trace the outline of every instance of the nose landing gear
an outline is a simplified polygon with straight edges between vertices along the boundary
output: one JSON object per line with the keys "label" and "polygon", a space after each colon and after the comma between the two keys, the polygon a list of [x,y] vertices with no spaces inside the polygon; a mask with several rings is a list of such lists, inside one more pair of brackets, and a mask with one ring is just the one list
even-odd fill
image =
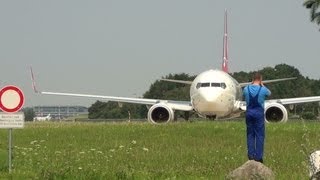
{"label": "nose landing gear", "polygon": [[216,115],[207,115],[206,118],[210,120],[215,120],[216,119]]}

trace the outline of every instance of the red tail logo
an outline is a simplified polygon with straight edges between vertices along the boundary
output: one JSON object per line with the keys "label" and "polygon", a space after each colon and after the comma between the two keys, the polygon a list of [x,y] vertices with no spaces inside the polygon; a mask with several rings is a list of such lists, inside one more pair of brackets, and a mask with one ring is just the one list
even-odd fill
{"label": "red tail logo", "polygon": [[225,10],[224,25],[224,29],[223,46],[223,55],[222,70],[227,73],[229,72],[228,63],[228,40],[227,23],[227,10]]}

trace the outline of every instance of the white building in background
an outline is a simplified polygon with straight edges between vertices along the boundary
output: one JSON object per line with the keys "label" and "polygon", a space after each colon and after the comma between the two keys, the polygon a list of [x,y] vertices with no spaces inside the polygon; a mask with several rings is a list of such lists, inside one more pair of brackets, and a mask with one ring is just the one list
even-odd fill
{"label": "white building in background", "polygon": [[84,114],[88,114],[88,108],[83,106],[35,106],[33,108],[36,117],[45,117],[49,115],[50,113],[50,117],[53,119],[62,119],[70,117],[72,117]]}

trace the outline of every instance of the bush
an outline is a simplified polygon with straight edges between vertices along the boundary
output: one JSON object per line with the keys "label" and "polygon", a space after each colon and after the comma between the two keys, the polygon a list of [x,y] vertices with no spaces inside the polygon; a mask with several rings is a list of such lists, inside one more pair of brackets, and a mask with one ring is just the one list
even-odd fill
{"label": "bush", "polygon": [[312,112],[305,112],[301,114],[301,117],[304,119],[311,120],[315,120],[316,119],[316,115]]}

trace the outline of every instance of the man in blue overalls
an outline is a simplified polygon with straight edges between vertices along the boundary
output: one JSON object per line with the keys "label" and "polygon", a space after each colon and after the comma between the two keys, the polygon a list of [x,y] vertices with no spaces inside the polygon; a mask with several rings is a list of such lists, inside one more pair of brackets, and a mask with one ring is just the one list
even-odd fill
{"label": "man in blue overalls", "polygon": [[264,102],[266,97],[271,95],[270,90],[265,87],[262,82],[262,77],[260,73],[255,73],[253,77],[253,83],[245,87],[243,92],[246,102],[246,115],[247,137],[247,142],[248,156],[249,160],[254,160],[263,163],[263,157],[264,145],[265,133]]}

